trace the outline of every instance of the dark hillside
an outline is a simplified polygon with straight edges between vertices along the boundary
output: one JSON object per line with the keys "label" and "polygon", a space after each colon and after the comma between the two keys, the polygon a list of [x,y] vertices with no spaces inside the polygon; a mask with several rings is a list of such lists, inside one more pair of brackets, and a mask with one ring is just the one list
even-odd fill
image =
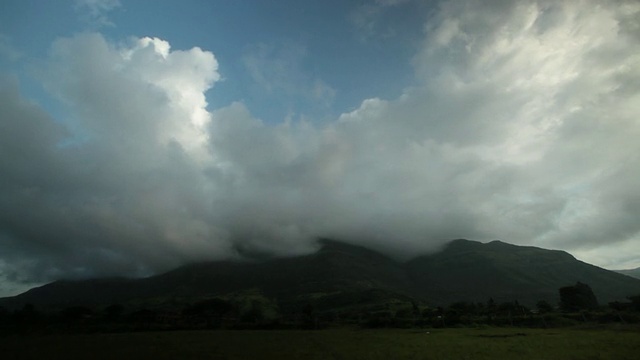
{"label": "dark hillside", "polygon": [[464,240],[451,241],[441,252],[418,257],[404,264],[395,261],[379,253],[366,248],[330,240],[320,240],[320,251],[309,255],[256,261],[218,261],[187,265],[166,273],[142,279],[111,278],[76,281],[58,281],[26,292],[15,297],[0,299],[0,305],[12,309],[30,303],[40,308],[61,308],[76,305],[101,307],[118,303],[136,307],[178,307],[211,297],[239,296],[250,293],[276,303],[281,309],[298,308],[311,302],[325,309],[395,301],[404,303],[418,301],[433,305],[445,305],[458,301],[486,302],[491,296],[497,302],[517,300],[531,306],[539,300],[545,300],[552,304],[558,304],[558,288],[579,282],[589,284],[602,304],[640,293],[640,280],[635,279],[582,262],[565,252],[525,246],[517,246],[498,241],[486,243]]}
{"label": "dark hillside", "polygon": [[351,298],[353,294],[373,289],[386,291],[390,293],[405,293],[410,287],[402,266],[383,255],[366,248],[329,240],[321,240],[322,247],[318,252],[309,255],[256,262],[226,261],[208,262],[189,265],[159,275],[141,279],[95,279],[76,281],[58,281],[26,292],[15,297],[0,299],[0,303],[9,308],[15,308],[27,303],[42,307],[64,307],[78,304],[95,306],[116,303],[163,303],[174,302],[178,299],[195,299],[222,295],[250,290],[258,292],[284,303],[295,303],[297,299],[316,298],[329,294],[335,297],[341,293],[348,293],[347,298]]}
{"label": "dark hillside", "polygon": [[617,270],[613,270],[616,272],[639,279],[640,279],[640,268],[634,268],[636,269]]}
{"label": "dark hillside", "polygon": [[609,301],[624,299],[628,295],[640,291],[640,282],[604,269],[579,261],[566,252],[526,246],[518,246],[498,241],[483,244],[478,242],[465,240],[455,240],[439,253],[418,257],[407,264],[408,271],[416,286],[416,291],[420,296],[444,303],[455,301],[485,301],[492,296],[495,301],[510,301],[517,300],[523,303],[532,304],[542,299],[554,303],[558,303],[558,288],[578,281],[590,284],[601,303],[605,304]]}

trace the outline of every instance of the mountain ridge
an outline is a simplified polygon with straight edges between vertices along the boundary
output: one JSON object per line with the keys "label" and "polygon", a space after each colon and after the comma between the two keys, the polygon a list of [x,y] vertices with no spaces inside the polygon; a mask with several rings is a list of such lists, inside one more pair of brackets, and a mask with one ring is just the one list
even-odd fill
{"label": "mountain ridge", "polygon": [[478,301],[483,297],[503,301],[510,301],[517,297],[531,303],[536,298],[557,302],[558,297],[557,288],[579,282],[590,283],[601,302],[618,300],[630,295],[626,293],[629,286],[636,288],[637,284],[607,270],[582,262],[567,252],[530,246],[520,246],[498,241],[481,243],[465,240],[457,240],[449,243],[441,252],[417,257],[406,264],[422,296],[445,300],[456,298],[461,301]]}
{"label": "mountain ridge", "polygon": [[638,279],[640,279],[640,267],[632,269],[612,270],[612,271],[625,275]]}
{"label": "mountain ridge", "polygon": [[640,280],[582,262],[563,251],[516,245],[496,240],[488,243],[459,239],[450,242],[439,252],[421,255],[405,262],[395,260],[381,253],[365,247],[328,239],[319,239],[320,249],[313,254],[257,261],[212,261],[186,265],[164,273],[141,279],[115,278],[57,281],[28,291],[17,296],[0,299],[0,306],[15,308],[27,303],[39,306],[55,306],[60,307],[76,305],[101,306],[117,303],[161,304],[255,291],[277,302],[283,307],[294,307],[311,300],[328,304],[347,304],[351,301],[363,301],[363,294],[375,291],[378,297],[393,299],[412,299],[434,305],[444,305],[457,301],[485,302],[490,298],[500,301],[518,301],[524,304],[534,304],[539,300],[558,303],[558,288],[580,282],[590,284],[601,303],[624,299],[628,296],[640,294]]}

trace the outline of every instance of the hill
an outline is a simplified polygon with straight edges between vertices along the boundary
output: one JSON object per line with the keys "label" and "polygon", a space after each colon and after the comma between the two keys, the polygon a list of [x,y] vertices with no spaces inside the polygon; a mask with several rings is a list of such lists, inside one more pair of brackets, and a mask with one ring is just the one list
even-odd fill
{"label": "hill", "polygon": [[225,296],[244,296],[241,294],[257,294],[265,298],[274,300],[282,307],[300,308],[311,299],[331,307],[357,302],[379,302],[395,298],[410,299],[406,293],[410,286],[402,265],[381,254],[366,248],[330,240],[320,240],[321,246],[319,251],[309,255],[260,261],[217,261],[187,265],[166,273],[142,279],[93,279],[74,281],[59,281],[35,288],[17,296],[0,299],[0,305],[10,308],[17,308],[28,302],[40,308],[59,308],[76,305],[101,306],[115,303],[145,306],[178,306],[205,298]]}
{"label": "hill", "polygon": [[438,253],[418,257],[407,264],[408,273],[415,285],[415,292],[420,296],[437,302],[448,303],[452,301],[485,301],[492,296],[496,302],[517,300],[526,304],[534,304],[538,300],[544,299],[555,305],[559,299],[558,288],[579,282],[590,284],[600,303],[623,299],[631,294],[640,293],[639,281],[580,261],[564,251],[550,250],[527,246],[518,246],[498,241],[486,243],[464,240],[455,240]]}
{"label": "hill", "polygon": [[215,297],[235,298],[252,295],[285,311],[299,309],[312,302],[319,311],[356,306],[364,308],[392,302],[408,304],[422,302],[431,305],[444,305],[457,301],[486,302],[490,297],[497,301],[517,301],[531,305],[541,299],[554,304],[558,302],[558,288],[580,282],[590,284],[600,303],[625,299],[628,295],[640,294],[640,280],[635,279],[582,262],[565,252],[525,246],[517,246],[498,241],[487,243],[465,240],[453,240],[441,252],[420,256],[403,264],[371,249],[330,240],[322,240],[319,252],[302,256],[254,261],[219,261],[187,265],[166,273],[142,279],[111,278],[74,281],[58,281],[12,297],[0,299],[0,305],[9,308],[18,308],[30,302],[40,308],[60,308],[77,305],[90,306],[104,306],[115,303],[141,307],[180,307],[199,300]]}
{"label": "hill", "polygon": [[633,269],[617,270],[612,270],[618,273],[633,277],[637,279],[640,279],[640,267],[638,268]]}

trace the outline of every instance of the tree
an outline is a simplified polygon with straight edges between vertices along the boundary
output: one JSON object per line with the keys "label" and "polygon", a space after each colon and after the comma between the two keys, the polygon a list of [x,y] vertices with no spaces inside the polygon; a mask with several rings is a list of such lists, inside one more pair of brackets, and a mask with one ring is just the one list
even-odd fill
{"label": "tree", "polygon": [[595,295],[589,285],[577,282],[576,285],[563,287],[559,289],[560,301],[560,309],[567,312],[573,312],[581,310],[593,309],[597,307],[598,303]]}
{"label": "tree", "polygon": [[84,319],[89,317],[93,314],[92,310],[86,307],[80,306],[73,306],[64,309],[60,312],[63,318],[68,321],[76,321]]}
{"label": "tree", "polygon": [[264,320],[265,316],[263,307],[260,302],[256,300],[252,300],[249,307],[241,316],[241,321],[248,323],[253,323],[257,324]]}
{"label": "tree", "polygon": [[119,320],[124,312],[124,306],[123,306],[119,304],[113,304],[106,307],[103,312],[106,319],[112,321]]}
{"label": "tree", "polygon": [[234,309],[233,304],[225,300],[217,298],[209,299],[197,302],[183,310],[183,314],[189,316],[211,316],[220,318],[226,314],[232,312]]}
{"label": "tree", "polygon": [[30,323],[39,321],[43,315],[35,308],[34,304],[28,303],[23,306],[23,308],[17,311],[14,311],[13,316],[14,319],[21,323]]}
{"label": "tree", "polygon": [[487,308],[491,310],[492,312],[495,309],[496,305],[496,304],[493,298],[491,296],[487,302]]}
{"label": "tree", "polygon": [[302,327],[308,329],[315,329],[319,327],[317,313],[315,307],[311,303],[307,303],[302,309]]}
{"label": "tree", "polygon": [[0,306],[0,325],[7,321],[9,317],[9,311],[5,308],[6,307]]}
{"label": "tree", "polygon": [[637,296],[631,296],[627,298],[631,301],[631,307],[637,311],[640,311],[640,295],[635,295]]}
{"label": "tree", "polygon": [[411,301],[412,307],[412,314],[414,318],[418,318],[420,315],[420,311],[418,306],[416,302],[415,301]]}
{"label": "tree", "polygon": [[219,298],[212,298],[196,302],[183,309],[182,313],[192,325],[203,326],[210,328],[222,327],[225,316],[234,316],[236,313],[234,305],[230,302]]}
{"label": "tree", "polygon": [[553,310],[553,308],[551,304],[544,300],[541,300],[537,302],[536,307],[539,313],[543,314],[545,313],[552,312]]}

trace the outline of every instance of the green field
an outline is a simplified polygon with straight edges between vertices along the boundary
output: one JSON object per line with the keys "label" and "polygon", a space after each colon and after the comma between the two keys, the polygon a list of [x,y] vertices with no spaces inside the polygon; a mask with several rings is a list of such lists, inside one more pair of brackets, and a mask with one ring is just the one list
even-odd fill
{"label": "green field", "polygon": [[40,335],[0,337],[0,358],[5,359],[212,359],[421,359],[608,359],[614,360],[637,359],[640,353],[640,331],[565,329],[520,329],[488,328],[483,329],[381,330],[362,330],[350,329],[307,331],[193,331],[71,335]]}

